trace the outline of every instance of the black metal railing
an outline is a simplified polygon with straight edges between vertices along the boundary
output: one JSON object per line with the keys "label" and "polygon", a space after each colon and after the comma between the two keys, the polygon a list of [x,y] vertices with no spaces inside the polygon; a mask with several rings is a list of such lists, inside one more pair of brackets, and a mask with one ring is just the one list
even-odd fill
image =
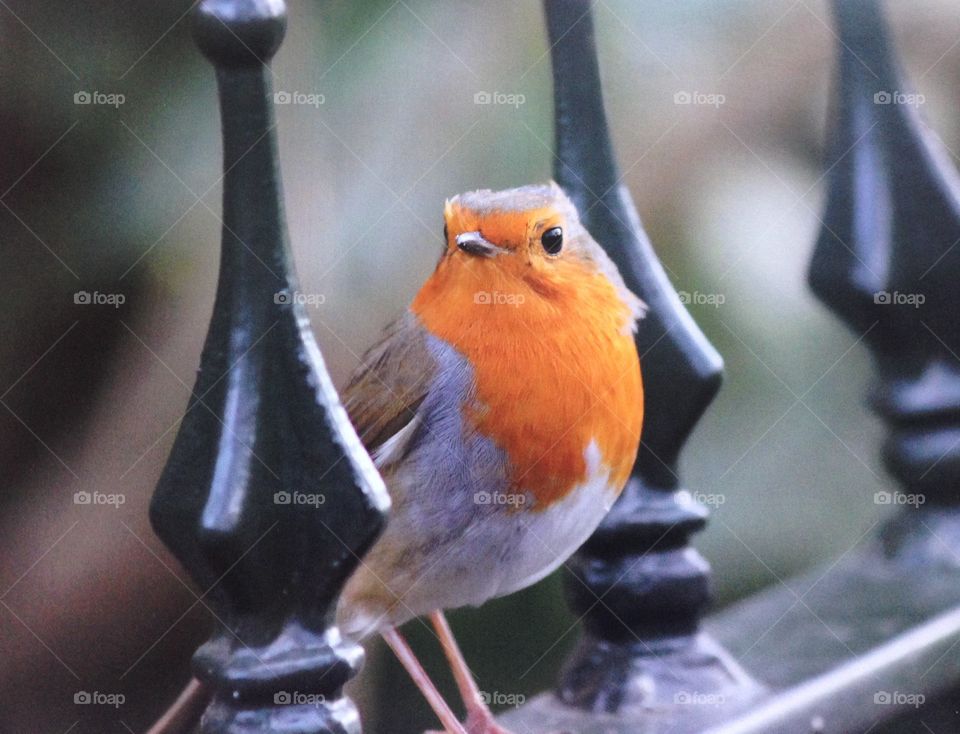
{"label": "black metal railing", "polygon": [[[575,201],[585,223],[650,309],[638,334],[647,403],[643,442],[627,489],[598,531],[568,565],[567,591],[573,611],[583,619],[583,636],[559,677],[558,687],[503,718],[519,732],[855,732],[955,731],[960,629],[960,312],[955,302],[960,264],[960,182],[908,99],[877,0],[836,0],[838,82],[827,161],[829,196],[810,276],[814,291],[872,348],[880,377],[873,400],[892,431],[883,456],[901,488],[887,493],[899,508],[874,541],[784,585],[769,589],[702,620],[709,601],[709,567],[688,541],[707,519],[679,478],[678,458],[686,439],[720,387],[722,361],[680,302],[655,255],[620,176],[606,123],[590,0],[544,0],[553,66],[557,157],[555,178]],[[301,307],[289,295],[296,290],[283,219],[267,64],[281,42],[286,21],[280,0],[203,0],[194,13],[197,42],[217,69],[223,123],[225,187],[220,283],[198,381],[152,507],[154,527],[213,601],[218,630],[194,658],[196,674],[214,694],[203,721],[203,732],[359,732],[359,720],[341,688],[355,670],[362,651],[339,636],[330,614],[339,590],[382,527],[388,502],[384,487],[339,404]],[[323,498],[310,513],[288,499],[296,492]],[[689,705],[691,696],[703,696],[709,705]]]}
{"label": "black metal railing", "polygon": [[[353,430],[333,388],[302,307],[292,296],[296,291],[284,220],[267,65],[282,41],[287,21],[282,3],[275,0],[205,0],[196,7],[194,28],[198,45],[217,69],[224,143],[224,182],[221,269],[213,316],[202,355],[199,378],[151,507],[152,524],[211,600],[217,624],[214,636],[194,655],[194,673],[214,695],[204,717],[204,732],[357,732],[358,713],[340,691],[360,662],[362,648],[341,638],[331,620],[338,591],[380,531],[389,502],[383,483]],[[316,500],[306,504],[292,501],[300,493]]]}

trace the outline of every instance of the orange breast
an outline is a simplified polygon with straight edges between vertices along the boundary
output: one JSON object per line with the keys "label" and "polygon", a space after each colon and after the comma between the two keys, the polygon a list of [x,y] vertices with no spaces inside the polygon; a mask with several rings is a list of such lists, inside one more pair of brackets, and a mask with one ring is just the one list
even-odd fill
{"label": "orange breast", "polygon": [[536,500],[534,510],[542,510],[564,497],[587,478],[586,447],[595,440],[612,487],[619,491],[626,482],[638,448],[643,412],[643,398],[639,362],[629,325],[630,313],[609,281],[586,264],[560,261],[551,264],[553,271],[549,280],[533,269],[515,275],[487,258],[445,257],[410,306],[429,331],[458,350],[472,365],[476,383],[476,402],[464,407],[464,418],[508,453],[513,492],[531,492]]}

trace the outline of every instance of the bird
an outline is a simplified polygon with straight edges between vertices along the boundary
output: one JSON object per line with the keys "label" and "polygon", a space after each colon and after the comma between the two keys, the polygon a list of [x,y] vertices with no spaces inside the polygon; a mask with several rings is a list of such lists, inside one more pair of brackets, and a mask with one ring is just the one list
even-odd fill
{"label": "bird", "polygon": [[[410,304],[363,357],[340,396],[348,415],[389,489],[391,509],[385,529],[346,584],[337,606],[337,624],[345,634],[361,641],[378,632],[400,660],[449,734],[502,734],[456,642],[443,611],[483,603],[530,586],[557,569],[592,534],[625,486],[637,455],[643,419],[643,388],[635,335],[646,306],[626,285],[616,266],[583,225],[574,204],[558,184],[552,181],[499,191],[475,190],[445,201],[442,252],[434,269]],[[427,675],[397,627],[412,619],[428,616],[447,658],[468,716],[462,724]]]}

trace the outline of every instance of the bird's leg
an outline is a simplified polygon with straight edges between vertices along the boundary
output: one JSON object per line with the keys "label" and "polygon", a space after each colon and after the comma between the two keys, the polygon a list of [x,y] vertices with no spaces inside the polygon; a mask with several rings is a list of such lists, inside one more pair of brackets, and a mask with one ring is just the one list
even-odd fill
{"label": "bird's leg", "polygon": [[415,656],[409,645],[400,633],[395,627],[389,627],[381,632],[383,639],[392,650],[411,678],[428,702],[448,734],[468,734],[443,698]]}
{"label": "bird's leg", "polygon": [[467,711],[466,727],[469,734],[511,734],[508,730],[504,729],[497,724],[485,701],[461,652],[442,610],[436,610],[430,614],[430,619],[435,629],[451,668],[454,677]]}
{"label": "bird's leg", "polygon": [[210,696],[209,692],[196,678],[192,678],[173,704],[168,708],[157,722],[148,730],[147,734],[173,734],[190,730],[200,718]]}

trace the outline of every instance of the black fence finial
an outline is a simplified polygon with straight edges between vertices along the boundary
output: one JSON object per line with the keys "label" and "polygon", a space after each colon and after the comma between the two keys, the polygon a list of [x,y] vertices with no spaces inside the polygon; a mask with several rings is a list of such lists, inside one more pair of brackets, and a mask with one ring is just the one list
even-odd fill
{"label": "black fence finial", "polygon": [[570,564],[576,577],[566,584],[575,614],[583,616],[585,629],[580,644],[565,669],[558,693],[563,702],[581,708],[605,712],[640,711],[649,706],[672,705],[686,692],[721,693],[732,699],[740,689],[754,690],[754,685],[718,646],[698,631],[698,623],[709,601],[709,564],[688,544],[689,536],[703,527],[707,513],[682,486],[677,468],[679,451],[721,385],[722,361],[680,302],[642,228],[629,194],[620,179],[605,116],[589,0],[544,0],[553,67],[557,154],[555,177],[577,205],[586,226],[619,267],[628,286],[650,306],[639,328],[637,339],[645,391],[645,419],[641,446],[629,484],[605,521]]}
{"label": "black fence finial", "polygon": [[381,529],[389,502],[384,485],[360,443],[338,399],[298,299],[283,215],[268,64],[283,39],[286,21],[283,0],[203,0],[194,12],[196,41],[216,68],[220,97],[224,147],[224,177],[222,251],[218,290],[194,393],[151,506],[152,523],[211,601],[217,624],[212,638],[194,656],[194,672],[215,694],[201,726],[206,734],[250,732],[355,734],[359,729],[357,711],[340,693],[362,658],[362,648],[342,639],[332,620],[337,593]]}
{"label": "black fence finial", "polygon": [[879,376],[872,402],[891,430],[882,454],[887,467],[904,488],[902,492],[877,494],[878,500],[903,506],[882,532],[887,554],[925,564],[934,556],[955,565],[960,554],[960,336],[960,180],[948,156],[918,114],[925,98],[909,87],[899,69],[878,0],[834,0],[834,11],[838,26],[838,83],[832,137],[825,164],[829,171],[828,200],[810,271],[810,282],[815,293],[865,340],[875,357]]}

